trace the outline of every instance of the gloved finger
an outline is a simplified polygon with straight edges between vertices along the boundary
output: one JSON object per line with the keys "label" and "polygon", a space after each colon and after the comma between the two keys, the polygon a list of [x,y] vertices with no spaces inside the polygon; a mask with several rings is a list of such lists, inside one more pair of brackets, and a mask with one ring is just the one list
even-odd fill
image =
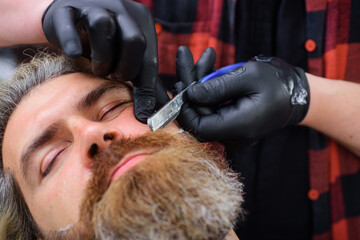
{"label": "gloved finger", "polygon": [[[76,12],[73,8],[63,7],[56,10],[53,15],[53,24],[58,41],[61,48],[67,56],[72,57],[77,57],[81,56],[82,52],[82,47],[78,32],[76,26]],[[56,40],[49,42],[58,42]],[[50,20],[46,22],[51,22]],[[51,34],[50,35],[55,36]]]}
{"label": "gloved finger", "polygon": [[196,74],[197,80],[199,80],[206,75],[207,75],[213,72],[215,68],[214,66],[216,58],[216,56],[215,52],[213,48],[209,47],[210,48],[205,49],[201,56],[195,65]]}
{"label": "gloved finger", "polygon": [[[215,52],[213,48],[210,47],[204,50],[204,51],[195,65],[195,69],[197,81],[198,81],[203,77],[211,73],[215,70],[214,63],[215,65],[216,56]],[[201,115],[206,115],[211,114],[215,112],[215,109],[210,107],[202,107],[199,106],[195,107],[197,112]]]}
{"label": "gloved finger", "polygon": [[155,109],[159,109],[164,105],[170,101],[170,99],[167,93],[166,89],[161,80],[162,79],[158,79],[156,87],[156,100],[157,100]]}
{"label": "gloved finger", "polygon": [[[272,125],[271,121],[267,120],[261,118],[263,112],[267,112],[268,110],[264,105],[251,98],[242,98],[241,100],[235,101],[231,104],[226,106],[221,107],[217,112],[218,118],[216,124],[222,124],[218,126],[222,126],[221,131],[228,134],[221,134],[219,140],[234,140],[238,141],[242,139],[254,140],[259,138],[262,135],[268,132],[269,130],[268,126]],[[215,134],[210,131],[209,134]],[[263,121],[259,121],[260,118]],[[208,119],[209,121],[212,119]]]}
{"label": "gloved finger", "polygon": [[91,57],[92,69],[95,75],[104,76],[108,75],[111,71],[114,57],[113,48],[115,38],[116,30],[116,24],[111,14],[105,10],[101,8],[87,8],[85,16],[86,16],[85,23],[90,43],[91,51]]}
{"label": "gloved finger", "polygon": [[240,76],[245,72],[245,66],[242,66],[231,72],[221,76],[202,83],[192,85],[187,89],[186,95],[190,101],[196,104],[203,105],[214,105],[223,103],[236,97],[237,99],[243,95],[247,94],[248,87],[246,86],[250,79],[245,79]]}
{"label": "gloved finger", "polygon": [[179,81],[180,82],[176,82],[174,86],[173,94],[176,94],[174,95],[178,94],[186,88],[188,86],[184,83]]}
{"label": "gloved finger", "polygon": [[238,136],[236,132],[241,126],[241,119],[238,119],[239,113],[237,112],[242,111],[236,106],[232,105],[224,107],[215,113],[203,116],[199,115],[195,109],[188,104],[184,104],[179,115],[178,120],[182,128],[183,128],[189,131],[195,136],[202,141],[213,141],[234,140],[238,140]]}
{"label": "gloved finger", "polygon": [[134,104],[134,110],[135,116],[137,120],[143,123],[146,123],[148,117],[151,116],[154,111],[154,110],[156,103],[156,85],[154,88],[150,88],[138,87],[134,86],[133,88]]}
{"label": "gloved finger", "polygon": [[[156,96],[155,98],[157,84],[158,66],[158,59],[157,40],[155,28],[153,19],[149,9],[144,5],[138,3],[134,1],[130,1],[126,0],[124,4],[129,12],[131,12],[141,29],[146,38],[146,42],[144,41],[145,50],[144,55],[141,59],[142,59],[142,63],[140,73],[134,81],[133,80],[134,85],[146,90],[141,96],[135,96],[135,98],[139,98],[139,105],[135,105],[135,115],[138,120],[145,120],[153,113],[156,102]],[[147,104],[141,105],[140,103],[144,102]]]}
{"label": "gloved finger", "polygon": [[[176,63],[177,69],[177,76],[179,81],[176,85],[176,90],[178,94],[181,91],[186,87],[193,82],[199,80],[196,76],[197,72],[195,72],[195,68],[191,51],[185,46],[179,46],[177,53],[177,59]],[[210,47],[203,52],[198,62],[199,64],[198,66],[200,70],[201,74],[203,74],[213,68],[215,60],[215,52]],[[213,109],[202,107],[196,106],[196,111],[201,115],[211,114],[213,111]]]}
{"label": "gloved finger", "polygon": [[158,59],[157,38],[153,19],[149,9],[145,5],[138,3],[134,1],[127,0],[123,0],[123,4],[128,12],[132,16],[138,27],[139,25],[138,32],[141,29],[143,40],[143,46],[139,46],[144,48],[143,54],[133,55],[135,54],[129,55],[133,58],[137,58],[143,61],[138,65],[141,67],[139,75],[134,79],[131,80],[135,86],[147,88],[155,88],[157,80],[158,68]]}
{"label": "gloved finger", "polygon": [[204,116],[201,115],[196,108],[192,108],[188,103],[184,103],[181,109],[181,111],[177,119],[181,127],[195,136],[198,140],[207,142],[208,141],[218,141],[224,139],[223,124],[224,118],[222,118],[216,113]]}
{"label": "gloved finger", "polygon": [[[140,71],[142,64],[144,53],[146,49],[146,39],[138,25],[134,20],[128,13],[123,5],[123,2],[119,1],[118,4],[120,5],[116,17],[116,23],[118,27],[118,32],[119,36],[117,36],[119,43],[115,44],[119,47],[122,47],[118,51],[117,67],[116,72],[120,74],[122,78],[132,81],[136,78]],[[155,93],[153,93],[154,97],[155,99]],[[132,82],[136,85],[138,84]]]}
{"label": "gloved finger", "polygon": [[177,116],[177,120],[180,125],[184,130],[188,131],[192,134],[198,139],[203,139],[201,132],[197,131],[197,127],[199,123],[201,117],[197,112],[196,110],[192,108],[189,104],[185,102],[182,106],[178,118]]}
{"label": "gloved finger", "polygon": [[[147,49],[142,60],[142,65],[140,73],[133,82],[134,84],[134,95],[135,103],[134,101],[135,116],[139,121],[144,123],[148,120],[146,119],[153,114],[156,105],[157,83],[158,62],[157,57],[157,46],[153,47],[153,44],[157,45],[156,41],[147,45]],[[151,50],[148,49],[151,48]]]}
{"label": "gloved finger", "polygon": [[188,85],[195,81],[196,81],[196,79],[195,68],[192,54],[187,46],[180,46],[177,51],[176,62],[176,72],[178,80]]}

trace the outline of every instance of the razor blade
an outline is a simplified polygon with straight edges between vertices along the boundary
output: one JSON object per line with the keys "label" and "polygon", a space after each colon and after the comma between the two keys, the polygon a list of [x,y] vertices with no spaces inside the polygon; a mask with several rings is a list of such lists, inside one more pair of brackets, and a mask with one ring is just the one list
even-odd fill
{"label": "razor blade", "polygon": [[148,118],[147,123],[149,127],[152,131],[155,131],[160,128],[163,128],[169,124],[176,119],[180,112],[182,106],[184,102],[183,95],[189,86],[195,84],[195,82],[191,84],[183,90],[172,99],[159,110],[150,117]]}
{"label": "razor blade", "polygon": [[[184,103],[183,95],[187,91],[188,87],[196,83],[195,81],[189,85],[183,90],[174,97],[166,104],[159,110],[147,119],[147,123],[152,132],[165,127],[177,118],[180,112],[181,108]],[[232,71],[236,69],[246,62],[238,63],[226,66],[210,74],[205,76],[199,80],[199,84],[209,80],[223,75]]]}

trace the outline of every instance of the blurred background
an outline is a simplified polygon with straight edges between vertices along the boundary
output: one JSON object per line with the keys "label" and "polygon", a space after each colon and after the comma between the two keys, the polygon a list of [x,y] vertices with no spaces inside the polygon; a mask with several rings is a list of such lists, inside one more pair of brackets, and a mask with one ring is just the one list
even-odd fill
{"label": "blurred background", "polygon": [[16,50],[13,48],[0,48],[0,81],[5,81],[9,79],[10,79],[14,69],[17,65],[18,63],[18,59],[16,55]]}
{"label": "blurred background", "polygon": [[0,81],[6,81],[10,79],[17,65],[24,62],[29,61],[32,57],[37,49],[42,49],[50,47],[46,45],[24,45],[22,46],[8,47],[4,48],[0,48]]}

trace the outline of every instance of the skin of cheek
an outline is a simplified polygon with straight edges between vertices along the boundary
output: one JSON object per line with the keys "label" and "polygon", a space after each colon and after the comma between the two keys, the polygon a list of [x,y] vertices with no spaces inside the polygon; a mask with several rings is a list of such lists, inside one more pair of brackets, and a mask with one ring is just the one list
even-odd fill
{"label": "skin of cheek", "polygon": [[120,115],[120,116],[113,120],[112,125],[113,123],[113,127],[117,128],[125,137],[136,136],[138,136],[150,131],[149,127],[145,124],[143,124],[135,119],[133,108],[132,106],[125,108],[124,110]]}
{"label": "skin of cheek", "polygon": [[79,159],[81,156],[75,153],[66,160],[57,173],[51,176],[48,176],[47,182],[42,185],[37,192],[29,202],[29,206],[36,222],[43,231],[55,230],[66,227],[68,225],[78,221],[79,213],[79,207],[83,196],[83,192],[86,187],[87,183],[91,176],[91,169],[85,167]]}
{"label": "skin of cheek", "polygon": [[[134,111],[132,105],[131,107],[127,107],[115,121],[115,127],[119,129],[123,134],[125,137],[134,136],[138,136],[150,131],[149,126],[138,121],[136,119],[134,115]],[[175,122],[173,122],[166,127],[165,130],[169,132],[175,133],[179,131],[179,127],[177,126]]]}

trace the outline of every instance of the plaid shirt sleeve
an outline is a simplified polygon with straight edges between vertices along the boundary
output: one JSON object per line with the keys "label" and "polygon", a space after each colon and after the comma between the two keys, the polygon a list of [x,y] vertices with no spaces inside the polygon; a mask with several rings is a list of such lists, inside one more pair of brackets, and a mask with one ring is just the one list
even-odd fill
{"label": "plaid shirt sleeve", "polygon": [[[309,164],[310,188],[308,192],[308,198],[312,201],[313,235],[313,240],[347,240],[360,239],[360,159],[343,147],[320,133],[312,130],[310,135]],[[153,11],[156,29],[158,35],[159,57],[159,74],[174,76],[176,69],[176,51],[179,45],[186,45],[190,47],[196,61],[206,47],[213,47],[217,54],[216,68],[233,63],[235,58],[234,23],[236,2],[242,0],[203,0],[159,1],[155,2],[164,6],[154,8],[154,0],[136,0],[146,5]],[[360,0],[305,0],[306,6],[306,31],[307,39],[304,43],[308,58],[308,71],[312,74],[332,79],[341,79],[360,83]],[[156,18],[158,10],[167,12],[161,14],[169,17],[160,19]],[[182,22],[171,21],[176,14],[181,14]]]}
{"label": "plaid shirt sleeve", "polygon": [[[313,202],[313,240],[345,240],[360,239],[360,159],[343,147],[332,140],[325,139],[326,144],[319,144],[324,138],[320,133],[314,131],[310,140],[309,160],[310,164],[310,184],[309,197]],[[307,16],[307,43],[309,72],[316,75],[332,79],[338,79],[356,82],[360,83],[360,13],[360,2],[353,0],[306,0]]]}

